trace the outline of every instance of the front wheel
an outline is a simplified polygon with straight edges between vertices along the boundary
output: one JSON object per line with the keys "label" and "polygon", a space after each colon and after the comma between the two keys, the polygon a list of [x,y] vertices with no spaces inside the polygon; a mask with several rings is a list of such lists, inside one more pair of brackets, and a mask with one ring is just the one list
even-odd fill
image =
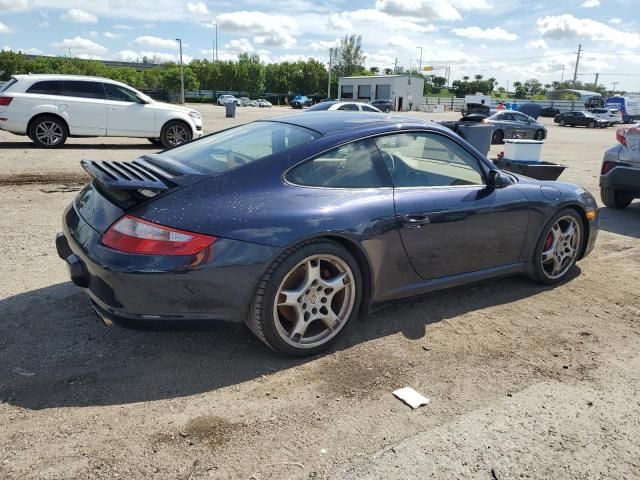
{"label": "front wheel", "polygon": [[559,121],[559,125],[564,127],[566,125],[566,121],[562,119],[562,120]]}
{"label": "front wheel", "polygon": [[537,130],[534,136],[534,139],[538,141],[541,141],[545,139],[545,133],[544,131],[540,129],[541,130]]}
{"label": "front wheel", "polygon": [[563,209],[554,216],[546,225],[535,249],[533,261],[533,278],[542,283],[551,285],[561,282],[567,275],[575,264],[581,251],[584,237],[584,227],[582,219],[574,209]]}
{"label": "front wheel", "polygon": [[504,138],[504,133],[500,130],[495,130],[492,136],[492,144],[500,144],[503,142]]}
{"label": "front wheel", "polygon": [[308,242],[289,250],[276,259],[259,283],[247,322],[248,327],[265,343],[274,350],[287,355],[304,356],[316,354],[330,347],[349,321],[357,316],[362,294],[362,283],[360,270],[357,261],[343,246],[330,241],[321,240]]}
{"label": "front wheel", "polygon": [[601,187],[600,192],[601,199],[604,204],[609,208],[618,209],[623,209],[627,207],[633,199],[632,195],[628,193],[617,191],[611,188]]}
{"label": "front wheel", "polygon": [[384,113],[388,114],[390,112],[390,108],[388,107],[387,107],[384,109]]}
{"label": "front wheel", "polygon": [[596,127],[596,123],[592,121],[587,124],[588,129],[589,128],[594,128]]}
{"label": "front wheel", "polygon": [[191,129],[188,125],[181,121],[169,121],[162,128],[160,139],[163,147],[167,148],[171,148],[187,142],[191,141],[192,135]]}

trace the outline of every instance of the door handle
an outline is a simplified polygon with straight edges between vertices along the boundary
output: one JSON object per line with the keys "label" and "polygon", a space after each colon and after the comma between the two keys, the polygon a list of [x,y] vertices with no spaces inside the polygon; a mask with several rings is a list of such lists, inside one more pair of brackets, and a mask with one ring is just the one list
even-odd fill
{"label": "door handle", "polygon": [[405,228],[409,228],[416,229],[421,227],[430,223],[430,219],[427,215],[417,214],[415,215],[407,215],[403,216],[403,223]]}

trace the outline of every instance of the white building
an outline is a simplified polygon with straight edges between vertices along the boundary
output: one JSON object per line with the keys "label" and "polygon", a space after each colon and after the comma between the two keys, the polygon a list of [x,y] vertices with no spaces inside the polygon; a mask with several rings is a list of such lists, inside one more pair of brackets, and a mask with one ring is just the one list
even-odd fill
{"label": "white building", "polygon": [[417,110],[423,103],[424,79],[406,74],[401,75],[363,76],[343,77],[339,78],[338,99],[345,101],[358,101],[367,102],[371,100],[389,100],[393,102],[397,111]]}

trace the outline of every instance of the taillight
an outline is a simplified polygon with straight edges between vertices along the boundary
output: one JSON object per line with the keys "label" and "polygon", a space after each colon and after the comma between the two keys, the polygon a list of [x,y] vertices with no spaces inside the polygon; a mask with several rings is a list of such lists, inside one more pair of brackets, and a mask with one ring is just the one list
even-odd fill
{"label": "taillight", "polygon": [[130,215],[126,215],[112,225],[102,237],[102,243],[111,249],[129,253],[155,255],[192,255],[200,252],[214,243],[218,239],[216,237],[190,232],[168,227],[143,220]]}
{"label": "taillight", "polygon": [[0,96],[0,106],[7,106],[12,102],[13,98],[14,97],[4,96]]}
{"label": "taillight", "polygon": [[611,170],[616,166],[616,163],[614,162],[608,161],[604,161],[601,168],[601,174],[603,175],[610,171]]}
{"label": "taillight", "polygon": [[620,143],[626,147],[627,146],[626,133],[626,129],[623,127],[616,130],[616,140]]}

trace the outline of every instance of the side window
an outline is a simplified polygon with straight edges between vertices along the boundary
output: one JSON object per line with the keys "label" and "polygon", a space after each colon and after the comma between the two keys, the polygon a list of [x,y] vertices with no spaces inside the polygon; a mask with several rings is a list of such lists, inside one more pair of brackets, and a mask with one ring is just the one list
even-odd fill
{"label": "side window", "polygon": [[[121,86],[113,84],[107,83],[103,83],[106,95],[107,100],[119,101],[137,103],[141,103],[137,96],[136,93],[131,90]],[[225,96],[221,96],[220,99],[226,100]]]}
{"label": "side window", "polygon": [[377,110],[376,109],[371,107],[371,106],[366,105],[362,105],[362,110],[366,112],[377,112]]}
{"label": "side window", "polygon": [[104,99],[104,93],[100,83],[88,81],[70,81],[64,80],[60,94],[60,95],[74,97],[100,99]]}
{"label": "side window", "polygon": [[60,93],[62,81],[41,81],[35,83],[29,87],[26,91],[26,93],[40,94],[55,95],[59,95]]}
{"label": "side window", "polygon": [[357,111],[359,110],[357,106],[358,105],[350,104],[346,104],[341,106],[336,110],[342,110]]}
{"label": "side window", "polygon": [[385,165],[389,171],[396,187],[439,187],[467,185],[483,185],[483,175],[478,160],[460,145],[447,137],[439,134],[426,133],[405,133],[376,138],[376,144],[381,152]]}
{"label": "side window", "polygon": [[507,121],[511,121],[515,120],[513,114],[509,113],[503,113],[501,118],[500,119],[500,120]]}
{"label": "side window", "polygon": [[357,141],[337,148],[305,162],[292,169],[287,175],[287,179],[297,185],[339,188],[370,188],[382,186],[382,182],[374,164],[372,153],[364,141]]}

